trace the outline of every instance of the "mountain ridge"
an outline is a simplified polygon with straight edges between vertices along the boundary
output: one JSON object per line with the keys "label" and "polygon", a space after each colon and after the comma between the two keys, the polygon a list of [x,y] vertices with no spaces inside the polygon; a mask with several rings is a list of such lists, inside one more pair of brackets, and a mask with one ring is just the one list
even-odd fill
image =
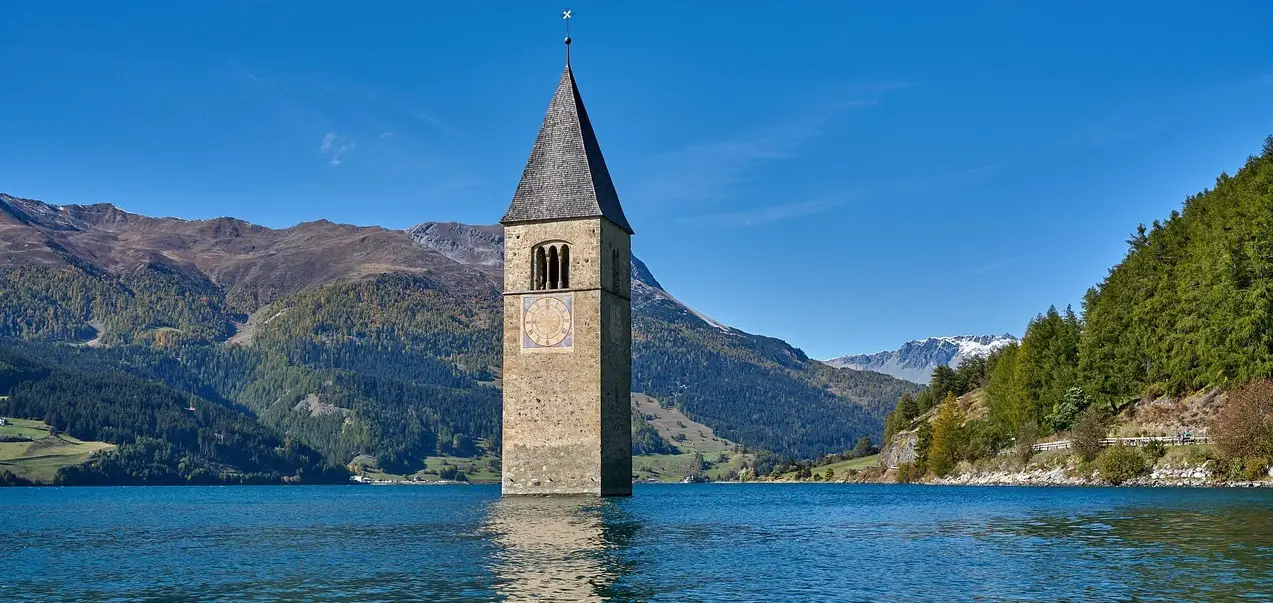
{"label": "mountain ridge", "polygon": [[[36,343],[95,343],[75,350],[33,349],[62,363],[112,366],[204,396],[245,407],[282,435],[295,437],[339,464],[356,454],[381,455],[387,463],[411,464],[422,455],[451,450],[451,439],[462,436],[499,445],[498,388],[503,242],[501,226],[427,222],[402,230],[336,224],[322,219],[276,230],[229,217],[195,221],[141,216],[108,205],[60,206],[4,195],[0,197],[0,336]],[[650,394],[743,446],[803,457],[850,448],[861,435],[879,436],[888,404],[914,386],[883,375],[826,367],[781,340],[730,328],[685,305],[664,289],[647,265],[633,258],[634,347],[633,391]],[[339,411],[315,415],[303,401],[313,396]]]}
{"label": "mountain ridge", "polygon": [[1001,335],[962,335],[924,338],[905,342],[898,349],[867,354],[847,355],[821,361],[830,366],[879,372],[919,384],[927,384],[931,377],[932,370],[938,366],[945,365],[955,369],[964,361],[973,357],[983,357],[1005,346],[1020,341],[1013,335],[1006,333]]}
{"label": "mountain ridge", "polygon": [[487,286],[433,250],[415,245],[398,231],[375,226],[353,226],[322,220],[304,222],[282,229],[274,229],[227,217],[199,220],[150,217],[121,210],[112,204],[54,206],[38,200],[20,198],[0,193],[0,247],[0,266],[30,264],[54,267],[73,265],[118,274],[145,262],[159,265],[190,275],[200,274],[221,288],[236,289],[261,305],[315,284],[357,279],[391,271],[418,274],[462,288]]}

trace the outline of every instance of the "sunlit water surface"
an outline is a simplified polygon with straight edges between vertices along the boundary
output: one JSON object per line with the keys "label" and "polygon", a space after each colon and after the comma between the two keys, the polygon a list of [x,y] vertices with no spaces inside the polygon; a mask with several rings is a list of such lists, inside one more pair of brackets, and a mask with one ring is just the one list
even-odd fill
{"label": "sunlit water surface", "polygon": [[1273,492],[1265,490],[1017,488],[755,484],[638,486],[632,499],[500,499],[497,487],[0,488],[0,601],[456,601],[521,600],[709,601],[988,600],[1208,600],[1273,598]]}

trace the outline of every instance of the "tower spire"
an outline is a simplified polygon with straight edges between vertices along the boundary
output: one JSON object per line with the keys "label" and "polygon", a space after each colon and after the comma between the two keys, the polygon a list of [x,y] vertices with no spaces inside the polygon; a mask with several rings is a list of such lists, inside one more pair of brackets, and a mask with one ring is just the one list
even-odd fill
{"label": "tower spire", "polygon": [[[579,91],[567,56],[567,64],[564,68],[510,206],[500,222],[506,225],[537,221],[551,221],[590,217],[604,217],[629,234],[634,233],[625,216]],[[568,26],[572,11],[566,10],[562,15]]]}
{"label": "tower spire", "polygon": [[570,65],[570,46],[571,42],[570,31],[570,20],[572,16],[572,11],[568,9],[563,11],[562,16],[565,27],[565,34],[564,43],[566,47],[566,64],[568,68]]}

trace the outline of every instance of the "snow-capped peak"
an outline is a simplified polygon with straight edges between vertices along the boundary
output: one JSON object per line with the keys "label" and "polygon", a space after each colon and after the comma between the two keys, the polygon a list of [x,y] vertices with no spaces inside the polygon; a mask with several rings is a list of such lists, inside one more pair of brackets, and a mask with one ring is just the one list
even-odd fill
{"label": "snow-capped peak", "polygon": [[921,384],[929,383],[933,369],[942,364],[955,368],[970,358],[982,357],[1019,340],[1011,334],[998,335],[958,336],[934,337],[906,342],[896,350],[868,354],[848,355],[824,361],[828,366],[880,372]]}

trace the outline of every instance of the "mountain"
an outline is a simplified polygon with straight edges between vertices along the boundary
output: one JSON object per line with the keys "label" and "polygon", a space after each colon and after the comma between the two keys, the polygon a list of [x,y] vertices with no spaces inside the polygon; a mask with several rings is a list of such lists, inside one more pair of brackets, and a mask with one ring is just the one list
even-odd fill
{"label": "mountain", "polygon": [[[429,222],[404,231],[315,221],[275,230],[231,218],[188,220],[140,216],[109,205],[61,206],[0,194],[0,344],[70,371],[115,372],[154,382],[251,417],[278,437],[297,441],[337,466],[366,453],[388,467],[409,468],[430,455],[471,449],[470,440],[499,450],[502,228]],[[850,448],[862,434],[878,438],[892,401],[915,386],[880,374],[827,367],[778,339],[749,334],[720,324],[683,304],[662,287],[647,266],[633,258],[634,391],[651,395],[738,444],[802,458]]]}
{"label": "mountain", "polygon": [[[643,261],[632,257],[632,299],[634,323],[633,389],[676,406],[689,416],[712,427],[724,437],[746,445],[798,456],[825,454],[819,450],[848,450],[857,441],[843,438],[851,431],[877,438],[875,421],[887,415],[893,404],[887,393],[913,390],[904,381],[852,369],[831,370],[782,340],[751,334],[723,325],[686,305],[666,291]],[[408,231],[417,243],[497,279],[502,279],[502,238],[497,226],[470,226],[453,223],[423,223]]]}
{"label": "mountain", "polygon": [[174,273],[192,281],[210,283],[225,292],[234,310],[245,311],[294,294],[307,287],[338,281],[356,280],[384,273],[418,274],[460,293],[491,289],[491,280],[459,265],[446,256],[419,245],[399,231],[375,227],[358,227],[321,220],[276,230],[231,218],[192,221],[173,218],[153,218],[126,212],[108,204],[56,206],[0,193],[0,266],[72,266],[117,276],[145,266]]}
{"label": "mountain", "polygon": [[[440,254],[458,263],[488,275],[496,286],[502,286],[504,258],[502,229],[499,225],[473,226],[451,222],[447,223],[425,222],[406,231],[417,244]],[[632,301],[635,314],[657,316],[662,319],[702,327],[710,327],[729,333],[731,329],[690,308],[667,292],[644,263],[634,255],[632,262]]]}
{"label": "mountain", "polygon": [[907,342],[896,350],[879,352],[871,354],[847,355],[824,361],[829,366],[882,373],[916,383],[928,384],[934,367],[945,365],[955,369],[967,359],[975,357],[984,357],[997,350],[1019,340],[1011,334],[995,335],[936,337]]}

